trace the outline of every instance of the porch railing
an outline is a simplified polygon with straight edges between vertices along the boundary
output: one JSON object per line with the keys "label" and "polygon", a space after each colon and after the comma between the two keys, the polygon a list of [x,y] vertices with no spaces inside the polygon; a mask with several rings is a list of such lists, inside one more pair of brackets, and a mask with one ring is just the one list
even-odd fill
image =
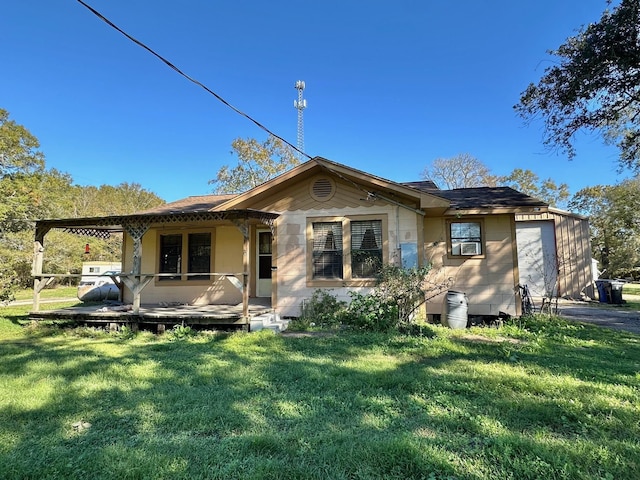
{"label": "porch railing", "polygon": [[[133,293],[133,314],[139,314],[140,308],[140,295],[144,288],[155,278],[166,278],[179,276],[184,277],[207,276],[212,277],[225,278],[242,293],[243,311],[243,317],[248,317],[249,306],[248,283],[249,272],[236,273],[222,272],[203,272],[201,273],[155,273],[151,274],[143,273],[138,274],[130,273],[120,273],[109,276],[122,292],[123,284]],[[34,281],[33,312],[39,311],[40,305],[40,292],[56,278],[78,278],[87,277],[96,278],[100,275],[82,274],[42,274],[33,275]]]}

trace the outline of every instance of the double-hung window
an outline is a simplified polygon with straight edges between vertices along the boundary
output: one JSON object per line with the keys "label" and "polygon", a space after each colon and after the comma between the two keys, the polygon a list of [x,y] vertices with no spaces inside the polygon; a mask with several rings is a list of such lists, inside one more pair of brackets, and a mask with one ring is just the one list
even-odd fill
{"label": "double-hung window", "polygon": [[383,258],[382,253],[382,222],[379,220],[369,220],[365,221],[350,221],[351,235],[351,273],[353,278],[368,278],[375,277],[382,265]]}
{"label": "double-hung window", "polygon": [[311,286],[315,284],[319,286],[330,284],[335,281],[338,286],[352,281],[356,284],[367,284],[375,278],[384,261],[384,250],[386,238],[384,234],[386,221],[386,216],[382,219],[363,215],[350,217],[308,219],[308,246],[309,244],[308,271],[307,279]]}
{"label": "double-hung window", "polygon": [[343,278],[343,255],[342,222],[316,222],[312,223],[313,239],[312,265],[313,271],[312,275],[314,279],[319,279],[334,280]]}
{"label": "double-hung window", "polygon": [[479,221],[448,221],[450,245],[450,254],[453,256],[468,256],[483,255],[482,228],[482,223]]}

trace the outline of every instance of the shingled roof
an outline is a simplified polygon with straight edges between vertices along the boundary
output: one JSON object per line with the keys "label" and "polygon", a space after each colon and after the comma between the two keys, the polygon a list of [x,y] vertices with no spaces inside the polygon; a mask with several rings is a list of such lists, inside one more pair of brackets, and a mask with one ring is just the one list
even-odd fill
{"label": "shingled roof", "polygon": [[465,188],[446,190],[437,189],[433,183],[429,181],[421,182],[406,182],[404,185],[421,190],[446,199],[451,202],[451,208],[456,209],[491,208],[501,208],[524,207],[541,208],[548,207],[547,203],[508,187],[487,187]]}
{"label": "shingled roof", "polygon": [[226,194],[216,195],[206,195],[192,196],[172,202],[138,213],[142,215],[153,214],[161,215],[179,213],[197,213],[213,211],[218,206],[236,196],[235,194]]}
{"label": "shingled roof", "polygon": [[430,180],[422,180],[424,181],[403,182],[402,184],[419,190],[431,193],[432,190],[440,190],[438,186],[434,182]]}

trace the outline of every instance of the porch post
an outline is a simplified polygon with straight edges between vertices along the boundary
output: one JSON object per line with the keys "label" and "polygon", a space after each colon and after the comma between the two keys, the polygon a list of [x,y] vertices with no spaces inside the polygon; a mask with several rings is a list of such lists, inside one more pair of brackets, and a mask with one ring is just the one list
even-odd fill
{"label": "porch post", "polygon": [[249,271],[250,267],[249,263],[250,249],[250,243],[249,228],[247,222],[245,221],[242,231],[244,239],[243,246],[243,289],[242,293],[243,305],[243,316],[248,322],[249,314],[248,306],[249,302]]}
{"label": "porch post", "polygon": [[126,285],[132,290],[133,298],[132,302],[133,306],[132,313],[139,316],[141,297],[140,293],[149,280],[145,277],[144,281],[141,276],[142,244],[142,238],[149,228],[149,225],[141,223],[124,224],[123,226],[124,230],[130,235],[133,241],[133,255],[132,270],[133,278],[132,283],[133,289],[130,285]]}
{"label": "porch post", "polygon": [[243,236],[243,259],[242,300],[243,304],[242,315],[248,322],[249,316],[249,282],[250,260],[250,236],[248,218],[241,219],[233,219],[231,220],[238,229],[239,229]]}
{"label": "porch post", "polygon": [[33,311],[39,311],[40,303],[40,292],[47,282],[48,281],[42,278],[44,253],[44,238],[49,229],[50,228],[43,228],[36,224],[36,229],[34,245],[34,252],[32,268],[32,274],[34,277]]}

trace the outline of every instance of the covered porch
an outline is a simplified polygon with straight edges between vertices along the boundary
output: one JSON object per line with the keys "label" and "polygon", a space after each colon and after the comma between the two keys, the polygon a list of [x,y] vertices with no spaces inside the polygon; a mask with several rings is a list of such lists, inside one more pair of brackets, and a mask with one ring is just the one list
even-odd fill
{"label": "covered porch", "polygon": [[118,304],[82,304],[75,306],[56,309],[30,312],[29,318],[36,321],[45,320],[104,327],[114,330],[126,326],[135,329],[143,328],[161,333],[174,326],[182,324],[202,329],[236,329],[252,331],[268,328],[278,331],[284,330],[288,323],[280,319],[274,312],[269,301],[264,299],[250,299],[246,316],[243,304],[195,305],[142,305],[137,313],[133,312],[132,305]]}
{"label": "covered porch", "polygon": [[[177,319],[177,323],[241,325],[249,328],[251,315],[261,315],[275,304],[275,283],[270,277],[276,273],[271,263],[271,244],[274,240],[275,220],[279,214],[254,210],[216,210],[212,204],[197,197],[200,201],[184,206],[177,212],[174,204],[168,204],[155,210],[133,215],[51,220],[41,220],[36,223],[33,269],[34,285],[33,308],[30,316],[35,319],[71,315],[73,319],[106,323],[111,318],[118,318],[120,322],[162,324],[167,319]],[[75,234],[104,238],[119,233],[123,235],[122,260],[123,272],[116,278],[122,303],[118,308],[105,306],[98,308],[89,305],[56,311],[40,312],[40,293],[53,279],[70,275],[43,272],[45,261],[45,236],[52,228]],[[163,246],[164,238],[179,239],[183,236],[186,241],[171,250]],[[191,247],[192,237],[200,242]],[[201,244],[204,236],[207,244]]]}

